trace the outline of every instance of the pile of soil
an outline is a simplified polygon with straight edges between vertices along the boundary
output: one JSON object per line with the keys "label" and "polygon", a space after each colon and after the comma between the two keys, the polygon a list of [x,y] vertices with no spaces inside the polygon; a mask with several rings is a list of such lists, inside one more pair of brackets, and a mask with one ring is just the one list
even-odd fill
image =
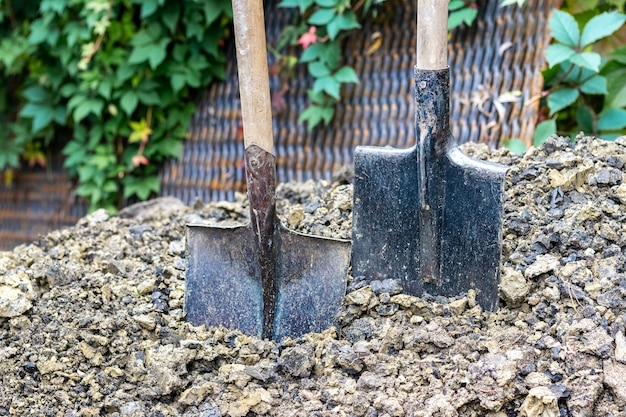
{"label": "pile of soil", "polygon": [[[243,222],[248,214],[245,199],[188,207],[169,197],[130,207],[113,218],[100,210],[80,220],[75,227],[54,232],[33,243],[0,254],[0,415],[29,416],[234,416],[486,416],[493,417],[622,416],[626,414],[626,276],[624,271],[626,243],[626,137],[612,142],[580,137],[575,142],[555,137],[521,157],[475,145],[465,146],[466,153],[510,166],[506,186],[500,310],[492,314],[481,311],[472,292],[456,299],[416,298],[403,294],[396,282],[351,283],[336,328],[279,343],[261,340],[229,329],[194,327],[184,321],[185,224],[202,219],[221,224]],[[350,237],[352,187],[345,181],[286,184],[279,188],[280,214],[289,227],[323,236]]]}

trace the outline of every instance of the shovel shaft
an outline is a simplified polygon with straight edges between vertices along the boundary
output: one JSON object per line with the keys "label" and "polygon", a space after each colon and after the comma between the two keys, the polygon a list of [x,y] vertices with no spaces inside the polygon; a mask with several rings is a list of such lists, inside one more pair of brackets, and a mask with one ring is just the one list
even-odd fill
{"label": "shovel shaft", "polygon": [[448,0],[418,0],[417,13],[417,45],[416,64],[419,69],[428,70],[438,70],[447,68],[447,47],[448,41],[447,37],[448,33],[447,29],[448,11]]}
{"label": "shovel shaft", "polygon": [[244,134],[247,188],[250,206],[250,215],[251,223],[256,239],[256,248],[259,261],[257,274],[260,275],[263,295],[263,338],[272,338],[277,295],[276,276],[276,263],[278,247],[278,223],[275,207],[275,193],[276,175],[271,113],[264,17],[262,0],[233,0],[233,13]]}
{"label": "shovel shaft", "polygon": [[263,0],[233,0],[233,13],[241,102],[244,131],[244,142],[246,148],[253,144],[258,146],[269,153],[274,154],[271,107],[269,104],[271,101],[269,85],[263,5]]}

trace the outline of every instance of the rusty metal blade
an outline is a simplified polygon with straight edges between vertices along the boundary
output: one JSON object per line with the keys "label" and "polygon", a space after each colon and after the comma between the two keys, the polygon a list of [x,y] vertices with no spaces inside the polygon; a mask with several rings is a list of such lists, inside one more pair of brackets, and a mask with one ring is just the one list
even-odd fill
{"label": "rusty metal blade", "polygon": [[188,253],[184,307],[188,321],[193,325],[222,326],[229,328],[236,328],[249,335],[261,336],[263,328],[263,300],[258,260],[255,244],[255,234],[250,226],[228,227],[209,227],[205,225],[189,225],[187,236],[187,249]]}
{"label": "rusty metal blade", "polygon": [[274,338],[279,341],[284,337],[298,337],[309,332],[319,332],[335,324],[335,320],[346,291],[347,275],[350,260],[351,242],[346,240],[329,239],[301,234],[288,230],[281,223],[279,230],[281,248],[279,252],[277,282],[278,294],[275,313]]}
{"label": "rusty metal blade", "polygon": [[[203,225],[190,225],[188,229],[188,264],[184,306],[188,321],[194,325],[221,326],[238,329],[247,334],[263,337],[263,291],[261,283],[260,258],[255,245],[256,236],[250,225],[237,227],[210,227]],[[291,231],[279,224],[278,234],[276,268],[276,282],[277,294],[272,339],[279,340],[285,337],[295,338],[310,332],[319,332],[333,325],[345,294],[350,256],[350,241],[310,236]]]}

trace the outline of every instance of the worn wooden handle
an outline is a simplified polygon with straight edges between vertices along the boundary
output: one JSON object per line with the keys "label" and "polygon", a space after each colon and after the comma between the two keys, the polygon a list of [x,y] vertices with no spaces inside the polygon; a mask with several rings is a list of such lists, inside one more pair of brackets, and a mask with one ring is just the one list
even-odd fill
{"label": "worn wooden handle", "polygon": [[440,70],[448,67],[447,58],[447,42],[448,32],[447,28],[448,14],[448,0],[417,0],[418,5],[417,10],[417,51],[416,68],[424,70]]}
{"label": "worn wooden handle", "polygon": [[263,4],[263,0],[233,0],[233,15],[238,67],[244,134],[244,141],[246,148],[254,144],[274,155],[270,91],[269,86]]}

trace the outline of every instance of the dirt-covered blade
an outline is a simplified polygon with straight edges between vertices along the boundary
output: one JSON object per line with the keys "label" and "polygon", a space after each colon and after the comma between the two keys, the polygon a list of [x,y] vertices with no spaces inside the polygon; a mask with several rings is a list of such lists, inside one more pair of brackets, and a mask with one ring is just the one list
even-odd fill
{"label": "dirt-covered blade", "polygon": [[495,310],[498,305],[499,268],[502,236],[501,230],[505,167],[468,158],[456,146],[449,127],[449,70],[447,66],[447,3],[436,0],[420,0],[418,4],[418,48],[415,83],[416,146],[406,150],[371,147],[357,147],[355,154],[354,205],[353,218],[353,276],[370,281],[377,279],[399,279],[406,292],[415,295],[429,294],[452,296],[476,289],[478,301],[484,309]]}
{"label": "dirt-covered blade", "polygon": [[[247,334],[261,337],[263,333],[263,295],[260,270],[255,245],[255,235],[250,225],[235,227],[208,227],[204,225],[188,225],[188,259],[185,298],[185,309],[188,321],[194,325],[221,326],[238,329]],[[345,294],[347,271],[350,260],[350,241],[313,237],[293,232],[280,225],[278,256],[276,260],[277,274],[273,338],[279,340],[285,337],[298,337],[309,332],[319,332],[333,325]]]}

